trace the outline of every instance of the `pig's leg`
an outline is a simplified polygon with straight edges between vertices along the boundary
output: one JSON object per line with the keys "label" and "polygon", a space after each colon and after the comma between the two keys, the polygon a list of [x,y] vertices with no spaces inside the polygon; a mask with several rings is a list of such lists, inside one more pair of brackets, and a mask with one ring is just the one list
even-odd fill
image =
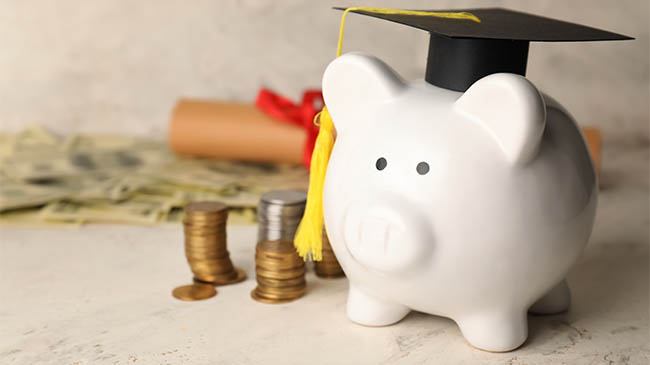
{"label": "pig's leg", "polygon": [[463,317],[456,320],[465,338],[472,346],[486,351],[495,352],[504,352],[513,350],[523,344],[527,337],[528,331],[526,309],[515,311],[503,311],[480,313]]}
{"label": "pig's leg", "polygon": [[566,311],[570,304],[571,300],[569,288],[565,280],[563,280],[554,287],[535,303],[531,307],[528,311],[538,314],[554,314]]}
{"label": "pig's leg", "polygon": [[370,296],[359,290],[350,283],[349,293],[347,305],[347,309],[348,317],[353,321],[360,324],[368,326],[384,326],[393,324],[399,321],[409,313],[410,309],[403,305]]}

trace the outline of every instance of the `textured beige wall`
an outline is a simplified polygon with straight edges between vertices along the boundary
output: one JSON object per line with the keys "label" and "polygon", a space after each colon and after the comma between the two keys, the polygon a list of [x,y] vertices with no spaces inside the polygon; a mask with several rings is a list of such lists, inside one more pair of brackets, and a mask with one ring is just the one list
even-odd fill
{"label": "textured beige wall", "polygon": [[[100,131],[165,136],[169,113],[176,99],[182,96],[251,101],[262,84],[296,98],[305,87],[317,87],[323,70],[334,55],[340,13],[329,9],[333,5],[360,5],[430,9],[501,6],[595,26],[636,37],[636,41],[574,44],[533,44],[531,48],[528,77],[544,91],[558,98],[581,123],[601,126],[610,140],[624,139],[647,143],[649,118],[648,17],[648,0],[495,1],[450,0],[380,1],[366,2],[346,1],[195,0],[191,1],[163,0],[5,0],[0,3],[0,130],[16,130],[29,123],[46,125],[59,132]],[[423,78],[428,36],[424,32],[353,15],[349,17],[344,50],[364,50],[382,58],[409,79]]]}

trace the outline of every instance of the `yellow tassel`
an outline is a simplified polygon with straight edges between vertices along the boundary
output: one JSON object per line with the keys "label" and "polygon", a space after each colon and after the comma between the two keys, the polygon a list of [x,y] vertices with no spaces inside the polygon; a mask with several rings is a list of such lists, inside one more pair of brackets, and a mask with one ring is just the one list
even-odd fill
{"label": "yellow tassel", "polygon": [[449,19],[470,20],[481,24],[481,20],[473,14],[466,12],[432,12],[420,11],[404,10],[384,8],[366,7],[350,7],[343,12],[340,25],[339,37],[336,56],[341,56],[345,21],[347,13],[351,11],[362,11],[371,13],[384,14],[410,15],[435,17]]}
{"label": "yellow tassel", "polygon": [[[326,107],[315,117],[314,121],[320,120],[320,129],[315,144],[311,160],[309,187],[305,212],[297,230],[294,240],[294,244],[300,256],[306,260],[310,255],[313,261],[320,261],[322,256],[323,208],[323,194],[325,178],[327,167],[334,142],[333,137],[333,121]],[[363,7],[352,7],[346,9],[342,15],[336,56],[341,56],[345,19],[348,12],[356,10],[384,14],[392,14],[426,16],[452,19],[469,20],[481,23],[480,19],[470,13],[462,12],[429,12]]]}
{"label": "yellow tassel", "polygon": [[310,181],[305,212],[295,236],[294,244],[300,256],[306,260],[310,253],[313,260],[320,261],[322,257],[323,204],[323,195],[325,176],[330,155],[334,144],[333,135],[333,123],[330,114],[325,106],[322,111],[315,117],[320,119],[320,127],[312,155],[310,169]]}

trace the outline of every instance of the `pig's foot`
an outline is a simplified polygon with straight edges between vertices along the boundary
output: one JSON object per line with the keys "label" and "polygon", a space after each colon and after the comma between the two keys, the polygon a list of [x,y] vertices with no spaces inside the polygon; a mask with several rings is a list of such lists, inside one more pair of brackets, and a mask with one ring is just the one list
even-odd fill
{"label": "pig's foot", "polygon": [[473,346],[482,350],[493,352],[504,352],[514,350],[524,343],[528,335],[526,310],[503,313],[494,313],[478,314],[465,317],[457,321],[462,333],[467,341]]}
{"label": "pig's foot", "polygon": [[569,307],[571,300],[570,291],[568,286],[566,280],[563,280],[554,287],[535,303],[531,307],[529,311],[536,314],[554,314],[566,311]]}
{"label": "pig's foot", "polygon": [[349,318],[353,321],[360,324],[368,326],[384,326],[393,324],[399,321],[409,313],[410,309],[403,305],[370,296],[360,291],[350,283],[349,295],[347,305],[347,313]]}

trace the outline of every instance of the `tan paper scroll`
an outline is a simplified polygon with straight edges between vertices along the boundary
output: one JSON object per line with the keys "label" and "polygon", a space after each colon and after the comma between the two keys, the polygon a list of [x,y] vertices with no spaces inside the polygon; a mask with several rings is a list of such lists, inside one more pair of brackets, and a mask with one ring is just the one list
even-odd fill
{"label": "tan paper scroll", "polygon": [[169,133],[170,146],[175,153],[181,155],[266,162],[291,163],[301,164],[306,134],[302,128],[273,118],[258,109],[254,104],[182,99],[176,105],[172,114]]}
{"label": "tan paper scroll", "polygon": [[[172,150],[181,155],[267,162],[301,163],[306,134],[302,128],[274,119],[258,109],[255,105],[227,102],[181,99],[174,108],[171,120],[169,137]],[[596,128],[584,127],[583,131],[597,170],[600,169],[601,142],[600,131]]]}

